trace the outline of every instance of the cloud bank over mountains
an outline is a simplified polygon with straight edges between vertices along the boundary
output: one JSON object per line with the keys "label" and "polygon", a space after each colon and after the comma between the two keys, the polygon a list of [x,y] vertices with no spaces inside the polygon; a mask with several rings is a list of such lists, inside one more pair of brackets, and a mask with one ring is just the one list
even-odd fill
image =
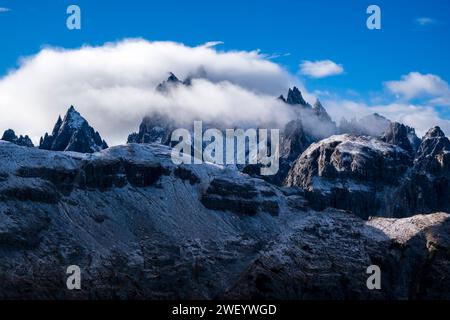
{"label": "cloud bank over mountains", "polygon": [[[77,109],[107,141],[111,145],[124,143],[128,134],[136,130],[143,116],[155,111],[165,113],[191,126],[193,120],[221,122],[232,127],[242,124],[269,123],[274,126],[281,126],[293,117],[292,111],[276,97],[286,93],[287,89],[295,85],[301,89],[306,100],[313,103],[316,97],[305,89],[300,79],[258,51],[220,51],[216,46],[222,42],[212,42],[194,47],[172,42],[152,42],[141,39],[129,39],[96,47],[87,46],[77,49],[44,48],[37,55],[22,59],[19,68],[0,79],[0,130],[11,128],[22,134],[29,134],[35,142],[47,131],[51,130],[57,115],[65,113],[69,105],[75,105]],[[349,119],[376,112],[418,128],[420,134],[438,123],[450,135],[450,122],[442,119],[430,105],[420,106],[394,100],[389,105],[373,106],[337,98],[324,101],[324,105],[338,122],[343,116]],[[415,98],[414,90],[421,89],[417,84],[410,93],[408,84],[418,82],[414,73],[399,80],[385,83],[389,91],[404,98]],[[155,88],[168,77],[169,72],[176,74],[180,79],[193,78],[191,86],[179,86],[167,93],[158,92]],[[445,81],[430,75],[421,75],[440,89],[445,89]],[[446,95],[425,86],[424,92],[432,95],[433,101]]]}
{"label": "cloud bank over mountains", "polygon": [[[74,105],[107,140],[111,144],[124,143],[128,134],[136,130],[143,116],[153,111],[160,111],[183,120],[195,119],[213,121],[255,122],[268,120],[283,123],[291,117],[288,108],[275,98],[296,82],[295,78],[280,66],[263,58],[257,51],[236,51],[220,52],[214,46],[219,43],[210,43],[196,47],[189,47],[175,42],[151,42],[140,39],[132,39],[96,47],[87,46],[74,50],[66,50],[55,48],[46,48],[36,55],[22,61],[20,67],[0,80],[0,130],[12,127],[18,132],[27,132],[35,142],[46,130],[50,130],[58,114],[64,114],[69,105]],[[179,78],[200,77],[188,87],[179,87],[165,95],[154,89],[168,77],[169,72],[175,73]]]}

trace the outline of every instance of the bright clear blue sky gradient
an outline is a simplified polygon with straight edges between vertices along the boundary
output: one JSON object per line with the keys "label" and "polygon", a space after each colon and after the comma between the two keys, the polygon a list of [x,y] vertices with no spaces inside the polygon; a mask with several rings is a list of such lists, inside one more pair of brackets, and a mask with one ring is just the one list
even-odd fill
{"label": "bright clear blue sky gradient", "polygon": [[[327,0],[272,0],[246,1],[242,0],[212,1],[151,1],[133,0],[121,1],[99,0],[48,0],[32,1],[0,0],[0,7],[12,9],[0,14],[0,77],[16,66],[20,57],[35,54],[45,45],[73,48],[85,44],[96,45],[129,37],[141,37],[151,40],[171,40],[194,46],[209,41],[222,41],[226,44],[220,49],[262,50],[266,54],[290,54],[274,60],[286,67],[293,73],[297,73],[300,61],[330,59],[344,66],[346,74],[323,79],[308,80],[307,87],[313,90],[328,90],[343,93],[350,89],[367,96],[383,88],[383,81],[398,80],[400,76],[413,71],[436,74],[446,81],[450,82],[450,0],[409,1],[405,0],[386,1],[346,0],[337,1]],[[71,4],[80,5],[82,12],[82,31],[69,31],[66,27],[66,8]],[[380,5],[382,12],[382,31],[371,31],[366,28],[366,8],[371,4]],[[421,17],[432,18],[434,22],[425,26],[418,25],[414,20]],[[448,108],[442,108],[442,115],[450,119]]]}

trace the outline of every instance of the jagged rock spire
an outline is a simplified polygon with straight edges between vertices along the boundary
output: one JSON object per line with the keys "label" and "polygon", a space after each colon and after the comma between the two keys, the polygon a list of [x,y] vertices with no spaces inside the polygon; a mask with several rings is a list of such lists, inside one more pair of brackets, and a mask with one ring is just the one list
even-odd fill
{"label": "jagged rock spire", "polygon": [[286,101],[289,104],[294,105],[298,105],[307,106],[308,104],[304,99],[302,95],[302,94],[298,88],[294,86],[292,89],[289,89],[288,94]]}
{"label": "jagged rock spire", "polygon": [[[156,89],[158,91],[164,93],[168,91],[172,88],[176,86],[184,83],[180,80],[171,72],[169,72],[169,77],[163,82],[158,85]],[[190,85],[190,81],[189,79],[189,83]]]}
{"label": "jagged rock spire", "polygon": [[107,144],[101,137],[99,133],[93,129],[85,119],[71,106],[68,110],[63,120],[59,117],[55,124],[51,135],[46,134],[41,139],[39,148],[41,149],[57,151],[72,151],[84,153],[93,153],[108,148]]}
{"label": "jagged rock spire", "polygon": [[314,113],[316,114],[321,121],[325,121],[330,122],[332,121],[331,117],[329,115],[326,110],[321,103],[319,99],[317,99],[312,108],[313,108]]}

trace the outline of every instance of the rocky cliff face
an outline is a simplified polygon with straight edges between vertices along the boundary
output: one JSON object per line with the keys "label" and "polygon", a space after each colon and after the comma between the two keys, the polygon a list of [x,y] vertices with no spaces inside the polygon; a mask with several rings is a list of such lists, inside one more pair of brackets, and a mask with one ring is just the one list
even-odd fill
{"label": "rocky cliff face", "polygon": [[[254,179],[235,170],[211,165],[175,166],[170,159],[170,149],[161,145],[133,144],[111,148],[94,154],[79,154],[22,148],[10,143],[0,142],[0,266],[0,298],[111,298],[158,299],[267,298],[310,299],[333,298],[381,299],[390,298],[449,298],[449,214],[439,214],[403,219],[378,219],[366,222],[348,213],[333,209],[318,213],[310,208],[301,189],[276,187],[259,179]],[[366,286],[366,268],[377,263],[383,271],[383,285],[381,291],[369,291]],[[66,268],[70,265],[79,265],[82,271],[82,291],[70,291],[65,288]]]}
{"label": "rocky cliff face", "polygon": [[287,186],[298,186],[308,191],[308,198],[320,209],[329,206],[351,211],[364,218],[372,215],[391,216],[393,212],[384,199],[402,178],[412,163],[412,160],[406,151],[396,146],[385,143],[375,138],[363,136],[342,135],[331,137],[309,147],[298,159],[289,173],[285,182]]}
{"label": "rocky cliff face", "polygon": [[[450,230],[449,215],[441,213],[432,215],[401,219],[393,219],[377,218],[365,223],[351,216],[327,213],[321,216],[307,217],[293,228],[295,230],[285,235],[263,252],[247,268],[236,283],[224,294],[225,298],[277,299],[320,299],[333,300],[356,299],[438,299],[449,295],[440,292],[439,288],[450,285],[448,276],[443,276],[442,269],[448,268],[450,254],[441,249],[449,247],[450,243],[447,235]],[[370,291],[358,284],[366,281],[368,275],[361,272],[362,265],[377,264],[384,271],[382,281],[382,291]],[[359,247],[356,243],[364,244]]]}
{"label": "rocky cliff face", "polygon": [[101,137],[99,133],[93,129],[85,119],[71,106],[67,112],[63,120],[59,117],[50,136],[46,133],[40,142],[39,149],[58,151],[71,151],[83,153],[91,153],[105,149],[108,147],[105,141]]}
{"label": "rocky cliff face", "polygon": [[350,211],[364,218],[370,216],[403,217],[419,213],[429,213],[437,211],[450,211],[450,198],[449,141],[439,128],[432,129],[424,138],[415,155],[413,145],[408,138],[408,130],[404,125],[392,124],[382,140],[392,143],[386,143],[371,137],[346,135],[331,137],[313,145],[301,155],[289,173],[285,182],[286,186],[298,186],[307,190],[307,197],[317,209],[329,206]]}
{"label": "rocky cliff face", "polygon": [[447,155],[450,151],[450,141],[445,135],[439,127],[434,127],[428,131],[426,135],[424,136],[416,154],[415,161],[415,168],[420,171],[431,172],[431,173],[439,171],[443,169],[444,174],[447,171],[446,168],[448,162],[444,160],[448,159],[448,155]]}
{"label": "rocky cliff face", "polygon": [[388,143],[399,146],[404,150],[413,155],[415,154],[421,142],[419,138],[415,135],[415,130],[409,127],[404,125],[397,122],[391,122],[386,130],[381,137],[381,140]]}
{"label": "rocky cliff face", "polygon": [[19,138],[12,129],[7,129],[4,133],[1,139],[1,140],[13,143],[20,146],[30,147],[34,147],[34,145],[28,135],[24,136],[20,135]]}

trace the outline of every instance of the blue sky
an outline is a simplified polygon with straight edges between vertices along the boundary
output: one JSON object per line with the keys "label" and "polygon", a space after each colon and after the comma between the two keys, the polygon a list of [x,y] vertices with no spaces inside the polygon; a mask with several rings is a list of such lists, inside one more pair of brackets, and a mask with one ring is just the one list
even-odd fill
{"label": "blue sky", "polygon": [[[0,53],[0,78],[17,66],[20,57],[36,54],[46,45],[68,48],[75,48],[84,44],[97,45],[126,38],[140,37],[150,40],[171,40],[193,46],[210,41],[224,41],[219,50],[259,50],[269,55],[281,55],[273,61],[283,66],[303,80],[310,91],[333,92],[341,97],[369,103],[380,103],[387,99],[385,82],[398,80],[414,71],[422,75],[431,74],[437,76],[438,80],[446,83],[450,82],[450,1],[444,0],[410,1],[404,0],[388,1],[344,0],[340,1],[322,0],[289,1],[283,0],[235,1],[153,1],[131,0],[126,1],[88,0],[42,0],[38,2],[10,0],[0,0],[0,8],[9,8],[0,13],[0,35],[2,46]],[[318,79],[299,74],[299,64],[305,61],[331,60],[343,68],[342,74]],[[82,12],[82,31],[70,31],[65,27],[66,7],[71,4],[80,5]],[[382,12],[382,30],[368,30],[366,26],[366,8],[371,4],[379,5]],[[433,106],[443,118],[450,119],[450,107],[435,98]],[[408,99],[414,102],[415,94]]]}
{"label": "blue sky", "polygon": [[[171,40],[193,45],[215,40],[224,41],[224,49],[262,50],[267,53],[291,54],[286,57],[279,58],[277,62],[287,66],[293,72],[297,72],[299,61],[329,59],[344,65],[346,72],[345,76],[316,81],[312,81],[311,85],[323,88],[348,87],[360,91],[378,90],[383,81],[397,79],[401,75],[414,71],[437,74],[450,82],[450,25],[449,20],[450,2],[445,0],[409,1],[404,0],[386,1],[345,0],[341,1],[322,0],[308,1],[267,0],[253,1],[143,1],[139,0],[117,1],[98,0],[94,1],[83,1],[43,0],[37,2],[0,0],[0,7],[10,8],[11,12],[0,14],[0,36],[3,48],[0,52],[0,75],[15,65],[18,57],[35,53],[45,44],[66,47],[76,47],[85,43],[98,44],[127,37],[142,37],[152,40]],[[75,3],[81,7],[83,15],[83,29],[72,33],[65,28],[65,11],[68,5]],[[382,8],[382,31],[369,31],[365,26],[367,5],[377,3]],[[437,22],[427,26],[418,26],[414,20],[421,17],[429,17]]]}

